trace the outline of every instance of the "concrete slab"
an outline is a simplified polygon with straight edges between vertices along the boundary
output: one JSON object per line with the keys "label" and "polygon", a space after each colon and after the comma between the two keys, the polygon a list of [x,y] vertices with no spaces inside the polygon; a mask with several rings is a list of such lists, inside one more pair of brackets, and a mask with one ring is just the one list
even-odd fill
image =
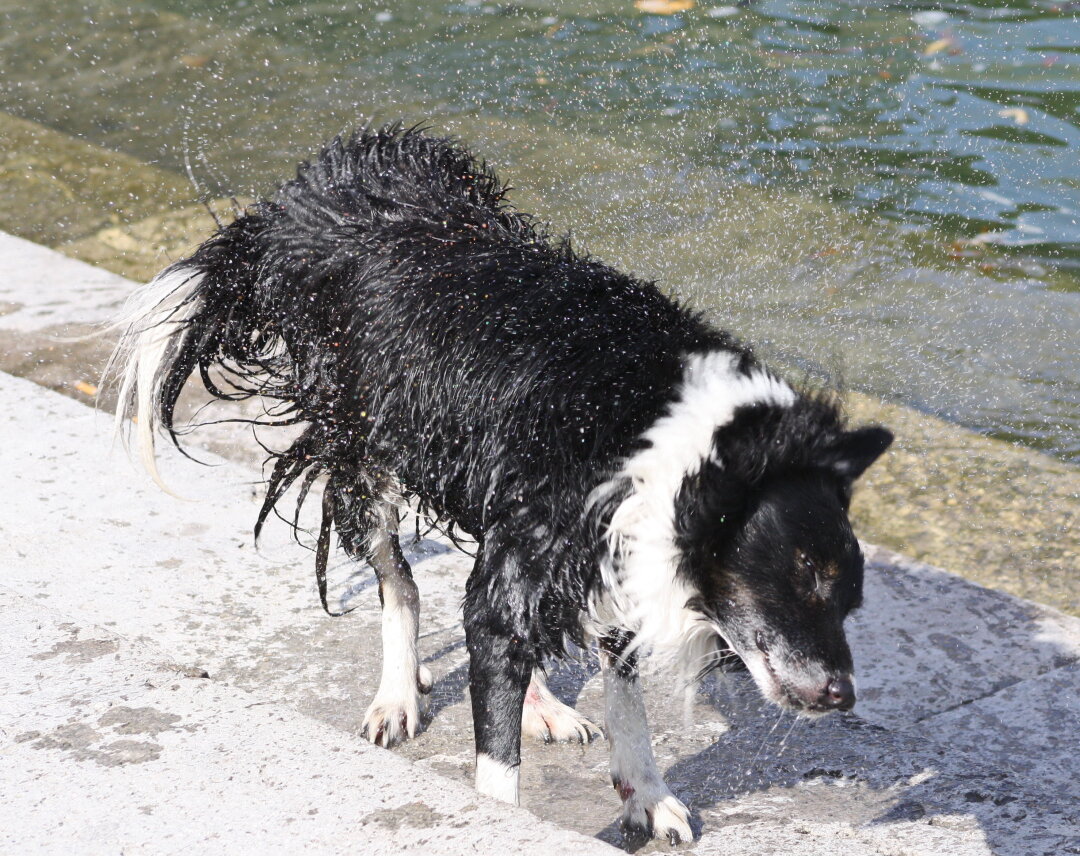
{"label": "concrete slab", "polygon": [[70,324],[100,324],[113,317],[133,288],[131,281],[104,270],[67,257],[34,243],[0,232],[0,256],[3,260],[3,275],[0,279],[0,330],[28,332]]}
{"label": "concrete slab", "polygon": [[0,755],[0,851],[8,853],[249,853],[273,854],[362,852],[367,854],[491,852],[495,841],[500,851],[541,855],[559,851],[600,855],[615,852],[610,847],[479,796],[468,788],[427,776],[403,760],[266,699],[253,696],[172,661],[166,653],[95,628],[63,620],[42,605],[0,587],[0,734],[4,738]]}

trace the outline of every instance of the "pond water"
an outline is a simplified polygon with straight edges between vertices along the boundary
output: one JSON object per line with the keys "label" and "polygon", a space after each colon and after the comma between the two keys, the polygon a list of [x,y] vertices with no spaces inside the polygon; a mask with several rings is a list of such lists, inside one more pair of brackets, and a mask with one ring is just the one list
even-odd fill
{"label": "pond water", "polygon": [[202,197],[264,193],[321,140],[365,118],[427,122],[475,144],[520,191],[518,202],[573,233],[594,253],[706,305],[713,316],[781,363],[925,409],[988,433],[1080,461],[1080,3],[1048,2],[702,2],[676,13],[677,3],[600,0],[581,2],[340,2],[336,0],[154,0],[133,5],[112,1],[58,0],[37,6],[0,0],[0,108],[189,175]]}

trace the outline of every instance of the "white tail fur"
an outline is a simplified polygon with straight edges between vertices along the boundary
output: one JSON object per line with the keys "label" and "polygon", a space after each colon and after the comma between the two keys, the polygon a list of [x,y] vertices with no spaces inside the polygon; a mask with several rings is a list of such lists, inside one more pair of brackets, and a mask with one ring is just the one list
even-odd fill
{"label": "white tail fur", "polygon": [[160,411],[162,385],[171,363],[190,330],[186,323],[197,310],[199,301],[192,297],[199,287],[203,275],[183,268],[169,268],[135,291],[128,299],[121,315],[108,329],[124,331],[106,366],[103,382],[115,376],[119,386],[115,428],[127,446],[130,433],[127,419],[134,418],[137,422],[135,435],[141,461],[156,483],[167,492],[171,492],[162,480],[156,466],[155,439],[161,422]]}

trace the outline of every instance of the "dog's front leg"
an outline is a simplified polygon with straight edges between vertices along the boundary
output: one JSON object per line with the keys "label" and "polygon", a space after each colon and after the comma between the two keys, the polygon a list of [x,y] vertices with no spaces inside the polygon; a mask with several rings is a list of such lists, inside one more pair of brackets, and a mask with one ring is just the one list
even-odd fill
{"label": "dog's front leg", "polygon": [[516,805],[519,801],[519,773],[522,712],[526,692],[536,660],[523,641],[493,633],[481,616],[466,616],[466,637],[470,658],[470,685],[476,749],[476,787],[479,792]]}
{"label": "dog's front leg", "polygon": [[635,656],[625,651],[632,638],[628,633],[603,638],[600,643],[600,656],[603,674],[607,734],[610,750],[610,770],[613,784],[623,801],[622,826],[627,835],[666,838],[673,844],[693,840],[687,807],[674,796],[661,777],[654,758]]}

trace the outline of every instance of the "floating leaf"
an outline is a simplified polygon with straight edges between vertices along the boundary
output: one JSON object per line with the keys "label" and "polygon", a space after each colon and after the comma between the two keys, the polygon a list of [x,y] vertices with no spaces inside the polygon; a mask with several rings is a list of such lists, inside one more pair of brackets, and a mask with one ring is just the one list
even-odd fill
{"label": "floating leaf", "polygon": [[1018,125],[1026,125],[1030,120],[1029,115],[1025,109],[1021,108],[1005,108],[997,112],[999,117],[1012,119]]}
{"label": "floating leaf", "polygon": [[923,52],[923,56],[932,56],[953,46],[953,39],[948,37],[935,40],[928,45]]}
{"label": "floating leaf", "polygon": [[637,0],[634,4],[635,8],[646,13],[668,15],[692,9],[697,4],[692,0]]}

